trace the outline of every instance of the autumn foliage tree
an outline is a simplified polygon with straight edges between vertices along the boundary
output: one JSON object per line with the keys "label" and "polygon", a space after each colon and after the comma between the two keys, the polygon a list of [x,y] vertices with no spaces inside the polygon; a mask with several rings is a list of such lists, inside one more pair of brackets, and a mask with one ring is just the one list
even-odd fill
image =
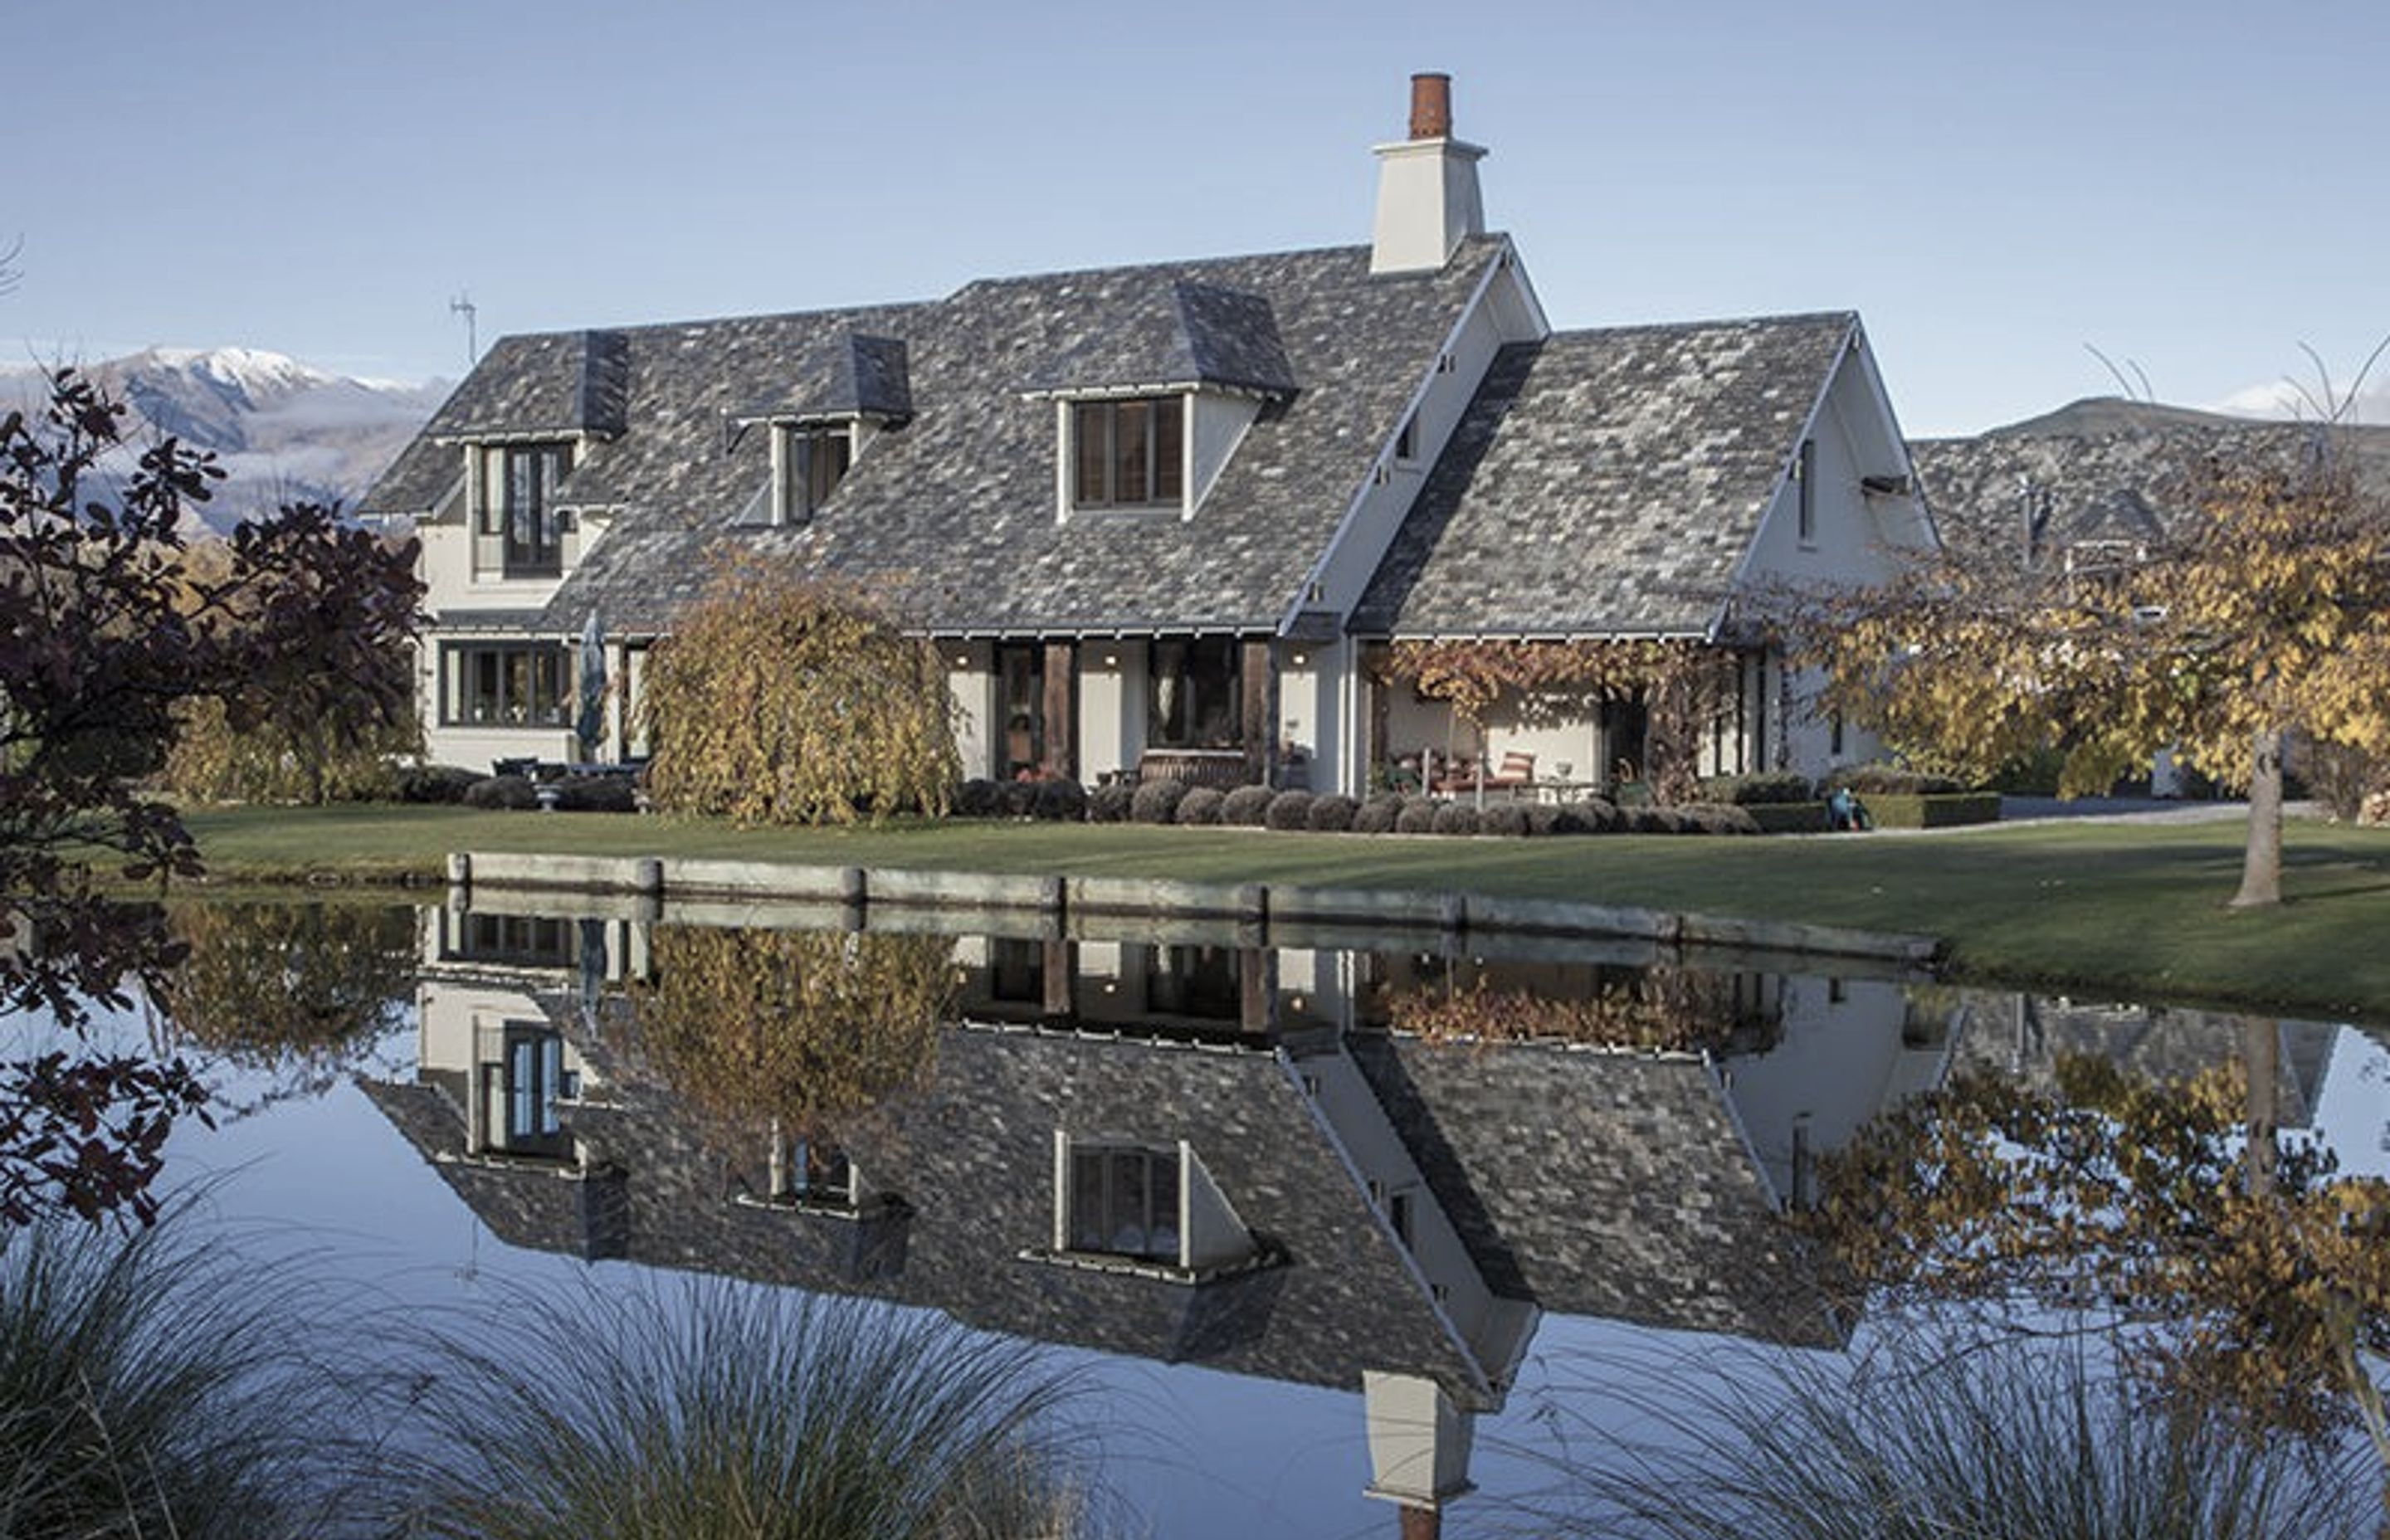
{"label": "autumn foliage tree", "polygon": [[2327,459],[2294,468],[2228,467],[2212,474],[2195,509],[2156,547],[2095,562],[2088,552],[2031,563],[1956,551],[1880,587],[1806,605],[1798,623],[1810,653],[1831,672],[1828,704],[1908,750],[1921,750],[1958,773],[1983,776],[2037,751],[2060,751],[2062,793],[2097,792],[2169,747],[2220,783],[2248,789],[2252,812],[2238,907],[2280,903],[2283,751],[2289,734],[2382,753],[2390,740],[2390,510]]}
{"label": "autumn foliage tree", "polygon": [[906,636],[888,615],[858,591],[786,574],[758,561],[731,565],[650,657],[641,699],[653,749],[649,789],[658,807],[731,817],[742,823],[845,823],[907,811],[943,812],[959,775],[951,702],[941,661],[928,642]]}
{"label": "autumn foliage tree", "polygon": [[1980,1300],[2037,1311],[2101,1310],[2154,1386],[2191,1407],[2229,1413],[2255,1436],[2277,1431],[2313,1438],[2358,1421],[2379,1455],[2390,1497],[2390,1422],[2375,1374],[2390,1350],[2390,1181],[2343,1175],[2319,1146],[2278,1138],[2265,1119],[2251,1120],[2253,1073],[2270,1084],[2270,1065],[2233,1063],[2182,1079],[2152,1079],[2093,1056],[2062,1057],[2047,1089],[1994,1073],[1967,1074],[1880,1119],[1821,1164],[1821,1202],[1803,1219],[1883,1300]]}

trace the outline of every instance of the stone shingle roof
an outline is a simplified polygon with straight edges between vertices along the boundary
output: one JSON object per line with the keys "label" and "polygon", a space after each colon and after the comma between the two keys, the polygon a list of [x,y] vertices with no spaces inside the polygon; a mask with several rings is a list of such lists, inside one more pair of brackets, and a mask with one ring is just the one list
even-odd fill
{"label": "stone shingle roof", "polygon": [[1156,279],[1146,293],[1124,296],[1115,326],[1082,337],[1033,382],[1038,390],[1061,393],[1203,384],[1283,396],[1298,387],[1266,297],[1183,279]]}
{"label": "stone shingle roof", "polygon": [[[1366,246],[983,281],[923,304],[637,327],[621,331],[627,430],[586,448],[559,500],[621,512],[548,606],[559,631],[574,629],[594,608],[615,634],[665,630],[726,556],[741,551],[880,586],[924,630],[995,632],[1275,629],[1400,421],[1400,415],[1507,240],[1475,237],[1439,273],[1371,277]],[[1273,395],[1190,520],[1138,514],[1057,520],[1055,408],[1037,390],[1137,384],[1148,370]],[[739,528],[736,519],[767,482],[768,434],[736,427],[760,404],[796,403],[809,365],[861,336],[902,341],[912,419],[873,440],[807,527]],[[501,420],[546,421],[577,387],[581,346],[570,337],[513,338],[498,345],[365,502],[366,512],[423,514],[454,484],[456,452],[434,442]]]}
{"label": "stone shingle roof", "polygon": [[1503,349],[1427,480],[1420,498],[1350,623],[1364,635],[1708,634],[1806,423],[1857,323],[1853,314],[1828,314],[1564,333]]}

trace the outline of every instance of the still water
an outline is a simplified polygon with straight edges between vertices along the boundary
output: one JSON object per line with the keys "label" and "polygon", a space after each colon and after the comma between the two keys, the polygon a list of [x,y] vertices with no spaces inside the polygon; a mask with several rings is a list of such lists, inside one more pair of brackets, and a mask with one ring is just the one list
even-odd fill
{"label": "still water", "polygon": [[2098,1052],[2159,1075],[2195,1072],[2271,1033],[2284,1126],[2331,1140],[2348,1172],[2390,1174],[2390,1048],[2360,1031],[1957,990],[1888,969],[1551,938],[1412,938],[1086,922],[741,907],[653,909],[489,893],[471,909],[204,908],[186,983],[158,1007],[209,1066],[221,1126],[177,1128],[163,1182],[201,1195],[204,1214],[305,1271],[406,1312],[491,1303],[532,1290],[690,1271],[929,1309],[1062,1354],[1099,1398],[1107,1480],[1160,1536],[1394,1534],[1402,1504],[1440,1507],[1447,1535],[1499,1527],[1507,1506],[1550,1483],[1555,1429],[1629,1415],[1634,1393],[1587,1366],[1718,1360],[1784,1344],[1840,1353],[1866,1331],[1778,1221],[1812,1196],[1816,1164],[1882,1110],[1970,1066],[2043,1078],[2062,1053]]}

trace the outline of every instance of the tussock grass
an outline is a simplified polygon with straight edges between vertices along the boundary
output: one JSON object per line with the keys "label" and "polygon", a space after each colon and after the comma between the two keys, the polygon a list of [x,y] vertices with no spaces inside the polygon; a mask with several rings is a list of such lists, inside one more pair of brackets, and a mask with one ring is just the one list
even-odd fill
{"label": "tussock grass", "polygon": [[346,1498],[343,1472],[355,1469],[337,1382],[294,1352],[301,1312],[296,1293],[261,1277],[220,1240],[204,1251],[186,1238],[172,1211],[160,1226],[128,1234],[66,1217],[45,1221],[0,1240],[0,1535],[84,1540],[262,1540],[325,1534]]}
{"label": "tussock grass", "polygon": [[2008,1340],[1953,1355],[1854,1368],[1843,1359],[1786,1354],[1776,1374],[1728,1381],[1722,1373],[1677,1367],[1633,1404],[1642,1418],[1633,1441],[1600,1435],[1555,1462],[1560,1479],[1522,1509],[1531,1533],[1636,1540],[2356,1540],[2373,1534],[2376,1485],[2367,1461],[2258,1438],[2217,1418],[2150,1405],[2130,1383],[2095,1366],[2082,1347]]}
{"label": "tussock grass", "polygon": [[408,1535],[503,1540],[1001,1540],[1085,1534],[1090,1520],[1083,1470],[1061,1444],[1066,1381],[1041,1367],[1031,1350],[880,1304],[786,1294],[707,1278],[660,1290],[599,1291],[514,1302],[474,1334],[443,1340],[434,1355],[435,1388],[423,1404],[432,1435],[398,1485],[422,1495],[400,1521]]}

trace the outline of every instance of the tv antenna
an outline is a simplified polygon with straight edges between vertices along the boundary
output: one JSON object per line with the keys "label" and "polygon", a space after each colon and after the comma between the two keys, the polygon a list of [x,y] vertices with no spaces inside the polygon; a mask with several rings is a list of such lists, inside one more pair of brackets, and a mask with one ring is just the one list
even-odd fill
{"label": "tv antenna", "polygon": [[449,306],[452,314],[462,314],[468,329],[468,365],[469,370],[478,360],[477,326],[477,308],[468,292],[460,292],[451,299]]}

